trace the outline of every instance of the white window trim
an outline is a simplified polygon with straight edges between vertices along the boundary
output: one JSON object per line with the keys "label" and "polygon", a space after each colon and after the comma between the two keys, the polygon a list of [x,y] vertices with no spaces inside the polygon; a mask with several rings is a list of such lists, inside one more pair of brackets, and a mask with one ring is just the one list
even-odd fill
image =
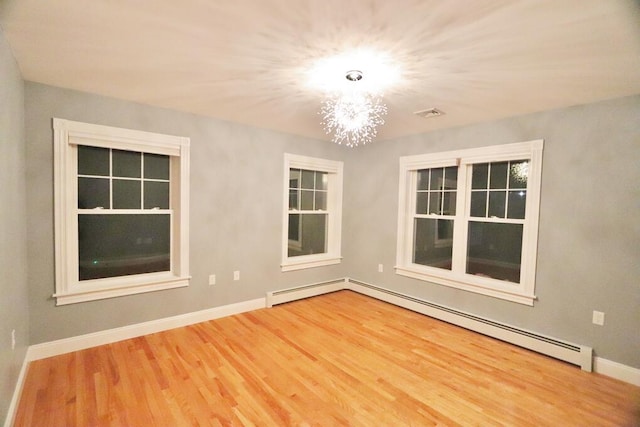
{"label": "white window trim", "polygon": [[[417,279],[532,306],[535,300],[535,275],[536,267],[543,140],[535,140],[527,142],[412,156],[400,157],[400,166],[397,255],[395,269],[397,274]],[[505,161],[519,159],[529,159],[527,198],[523,236],[520,284],[516,284],[490,278],[481,277],[460,272],[445,270],[417,264],[412,262],[413,230],[412,216],[415,206],[416,174],[421,169],[454,166],[459,165],[455,223],[467,225],[469,208],[468,188],[470,185],[471,175],[467,166],[478,163]],[[455,226],[454,231],[454,242],[467,242],[467,227]],[[454,245],[454,258],[463,261],[467,255],[463,252],[467,245]],[[456,255],[455,251],[463,251]]]}
{"label": "white window trim", "polygon": [[[340,263],[342,259],[341,252],[342,198],[343,180],[343,162],[284,153],[283,203],[282,256],[281,271],[284,272],[336,264]],[[289,171],[293,168],[327,172],[329,176],[327,206],[328,217],[327,238],[327,253],[288,257],[288,247],[289,187]]]}
{"label": "white window trim", "polygon": [[[189,138],[84,123],[54,118],[54,196],[55,258],[55,291],[56,305],[62,305],[187,286],[189,285]],[[77,199],[76,171],[77,167],[77,145],[82,145],[129,150],[172,156],[172,197],[171,206],[174,211],[174,220],[172,224],[171,271],[110,278],[79,281],[78,274]]]}

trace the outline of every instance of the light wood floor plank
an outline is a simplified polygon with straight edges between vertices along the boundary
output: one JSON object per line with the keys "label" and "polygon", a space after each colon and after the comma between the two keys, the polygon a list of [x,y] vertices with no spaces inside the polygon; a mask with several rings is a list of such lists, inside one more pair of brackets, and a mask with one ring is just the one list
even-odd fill
{"label": "light wood floor plank", "polygon": [[583,372],[576,367],[346,290],[326,295],[141,337],[30,363],[16,418],[15,426],[332,426],[430,426],[640,426],[640,388],[596,374]]}

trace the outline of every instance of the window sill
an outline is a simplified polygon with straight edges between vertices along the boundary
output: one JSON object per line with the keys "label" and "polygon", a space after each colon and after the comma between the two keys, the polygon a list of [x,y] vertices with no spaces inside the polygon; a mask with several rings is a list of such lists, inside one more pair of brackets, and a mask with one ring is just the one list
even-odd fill
{"label": "window sill", "polygon": [[[433,274],[418,267],[404,266],[395,266],[396,274],[424,281],[455,288],[475,293],[505,300],[529,306],[533,306],[537,296],[523,293],[516,289],[508,289],[491,286],[490,282],[500,282],[493,279],[489,279],[477,278],[472,282],[468,280],[468,275],[460,276],[452,274],[448,277]],[[513,284],[519,286],[521,285]]]}
{"label": "window sill", "polygon": [[[170,289],[183,287],[187,287],[190,281],[190,277],[182,277],[170,276],[160,280],[149,281],[130,285],[126,285],[115,287],[71,290],[65,293],[54,294],[53,297],[56,298],[56,306],[64,305],[123,296]],[[83,285],[75,285],[79,288]]]}
{"label": "window sill", "polygon": [[316,256],[304,256],[300,257],[295,257],[301,259],[290,259],[282,264],[281,265],[281,271],[284,272],[331,265],[337,264],[341,263],[342,257],[330,257],[324,256],[320,258]]}

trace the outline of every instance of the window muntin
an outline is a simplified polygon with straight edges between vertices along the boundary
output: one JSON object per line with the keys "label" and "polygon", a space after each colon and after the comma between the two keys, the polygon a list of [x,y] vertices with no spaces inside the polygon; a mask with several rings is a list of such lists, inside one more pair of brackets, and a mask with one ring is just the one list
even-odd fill
{"label": "window muntin", "polygon": [[291,168],[289,172],[289,236],[288,257],[294,257],[327,252],[327,227],[328,223],[327,202],[328,172]]}
{"label": "window muntin", "polygon": [[58,305],[171,288],[188,285],[188,203],[189,139],[185,138],[54,119],[55,141],[54,149],[56,276],[56,297]]}
{"label": "window muntin", "polygon": [[474,220],[468,222],[466,268],[465,273],[509,282],[520,283],[522,246],[526,204],[527,180],[529,160],[517,160],[474,164],[470,166],[471,170],[470,208],[469,216]]}
{"label": "window muntin", "polygon": [[286,271],[318,266],[334,264],[340,262],[340,241],[342,190],[342,162],[285,154],[285,196],[282,270]]}
{"label": "window muntin", "polygon": [[475,217],[521,219],[525,218],[527,178],[529,161],[525,160],[515,160],[515,161],[474,164],[472,168],[472,178],[470,216]]}
{"label": "window muntin", "polygon": [[529,142],[401,158],[400,200],[398,234],[398,250],[396,270],[398,274],[531,305],[534,299],[540,176],[541,178],[542,141]]}
{"label": "window muntin", "polygon": [[170,156],[79,145],[77,158],[78,200],[78,209],[169,209],[170,167]]}
{"label": "window muntin", "polygon": [[414,225],[413,263],[442,269],[451,270],[452,256],[452,244],[454,220],[456,212],[457,180],[458,172],[456,167],[442,167],[438,168],[426,168],[417,171],[416,200],[415,204]]}
{"label": "window muntin", "polygon": [[173,211],[169,209],[170,189],[170,156],[79,145],[77,149],[78,215],[78,265],[80,281],[139,274],[171,271],[170,249],[170,233]]}

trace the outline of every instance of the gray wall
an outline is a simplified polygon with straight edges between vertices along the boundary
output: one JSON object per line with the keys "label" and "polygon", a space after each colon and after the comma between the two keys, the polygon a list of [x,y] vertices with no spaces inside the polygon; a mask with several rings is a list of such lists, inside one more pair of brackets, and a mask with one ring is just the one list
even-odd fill
{"label": "gray wall", "polygon": [[[19,70],[3,34],[0,29],[0,234],[1,238],[0,245],[0,421],[6,417],[8,409],[29,342],[29,335],[26,232],[26,219],[27,213],[25,194],[26,187],[24,123],[24,92],[22,79]],[[16,332],[16,350],[11,350],[11,332],[14,328]]]}
{"label": "gray wall", "polygon": [[[49,341],[257,298],[264,297],[267,291],[346,276],[345,264],[284,273],[280,272],[282,220],[284,152],[337,160],[344,151],[332,144],[243,126],[208,118],[27,82],[25,88],[28,185],[28,257],[34,261],[29,268],[29,302],[31,317],[31,345]],[[190,287],[56,307],[53,297],[54,284],[52,159],[52,117],[133,129],[191,137],[190,248],[190,266],[192,279]],[[208,286],[208,274],[217,274],[216,286]],[[240,281],[232,281],[234,269],[240,271]]]}
{"label": "gray wall", "polygon": [[[28,241],[29,271],[30,340],[33,344],[265,296],[268,290],[348,276],[569,341],[594,347],[598,356],[640,368],[640,341],[636,332],[640,326],[640,294],[638,290],[640,239],[639,219],[640,97],[636,96],[431,133],[372,144],[351,150],[325,142],[315,141],[215,120],[32,83],[26,83]],[[191,287],[59,307],[54,304],[52,185],[52,117],[187,136],[192,140],[191,189],[191,267],[193,278]],[[545,140],[536,295],[539,301],[530,307],[394,275],[393,267],[395,261],[399,156],[540,139]],[[280,273],[282,164],[285,152],[345,161],[343,248],[344,262],[340,265],[287,273]],[[592,310],[605,311],[607,323],[602,328],[591,324]],[[219,284],[209,288],[206,276],[215,272]],[[241,282],[232,282],[232,270],[241,270]],[[377,263],[385,264],[385,273],[377,273]]]}
{"label": "gray wall", "polygon": [[[349,276],[357,279],[579,344],[592,346],[597,356],[640,368],[640,174],[640,95],[587,105],[512,118],[495,122],[451,129],[390,141],[378,142],[347,153],[345,162],[344,253]],[[393,270],[396,248],[399,156],[525,141],[544,138],[543,167],[536,290],[538,301],[531,307],[395,275]],[[606,321],[603,327],[591,324],[592,310],[605,311]],[[377,273],[378,262],[385,266],[384,273]]]}

